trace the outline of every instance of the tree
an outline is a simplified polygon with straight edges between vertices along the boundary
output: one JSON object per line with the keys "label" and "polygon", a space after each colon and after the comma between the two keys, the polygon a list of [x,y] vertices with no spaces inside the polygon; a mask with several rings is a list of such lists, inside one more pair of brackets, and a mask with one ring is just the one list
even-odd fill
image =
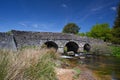
{"label": "tree", "polygon": [[86,36],[86,33],[78,33],[79,36]]}
{"label": "tree", "polygon": [[112,29],[112,36],[113,34],[112,38],[112,42],[116,44],[120,44],[120,2],[117,8],[117,16],[115,20],[114,25]]}
{"label": "tree", "polygon": [[79,32],[80,28],[74,23],[67,23],[69,24],[65,25],[62,32],[65,33],[70,33],[77,34]]}
{"label": "tree", "polygon": [[111,29],[109,28],[109,24],[105,23],[103,24],[98,24],[94,25],[89,33],[89,34],[91,37],[103,39],[105,41],[110,41],[111,35]]}

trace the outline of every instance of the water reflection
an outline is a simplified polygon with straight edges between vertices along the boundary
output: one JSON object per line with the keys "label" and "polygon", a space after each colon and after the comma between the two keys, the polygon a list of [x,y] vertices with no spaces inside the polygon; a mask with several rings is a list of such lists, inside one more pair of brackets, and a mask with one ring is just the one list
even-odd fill
{"label": "water reflection", "polygon": [[98,56],[100,57],[95,57],[89,58],[82,60],[80,60],[80,64],[81,62],[87,65],[87,69],[88,68],[96,72],[96,74],[97,74],[102,77],[105,79],[103,80],[107,80],[105,78],[105,76],[109,76],[107,75],[111,76],[112,79],[110,80],[120,80],[120,58],[112,57],[108,57]]}
{"label": "water reflection", "polygon": [[71,58],[67,59],[70,65],[71,64],[70,68],[71,67],[72,69],[72,67],[84,65],[91,70],[101,78],[102,79],[97,79],[100,80],[120,80],[120,58],[115,57],[111,57],[99,56],[95,57],[97,56],[92,56],[94,57],[90,57],[83,59],[85,58],[81,59],[77,59]]}

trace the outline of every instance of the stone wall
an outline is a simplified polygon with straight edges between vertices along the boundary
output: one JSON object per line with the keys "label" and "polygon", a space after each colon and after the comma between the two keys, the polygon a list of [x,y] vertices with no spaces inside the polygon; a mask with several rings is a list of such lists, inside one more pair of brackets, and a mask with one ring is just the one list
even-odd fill
{"label": "stone wall", "polygon": [[16,45],[14,40],[13,35],[12,35],[5,33],[0,33],[0,49],[5,49],[12,50],[16,51],[17,49],[16,50]]}
{"label": "stone wall", "polygon": [[91,46],[95,44],[104,44],[104,41],[103,40],[91,38],[78,36],[71,34],[60,33],[44,32],[40,32],[24,31],[20,31],[12,30],[11,34],[4,33],[0,33],[0,48],[10,49],[15,50],[22,48],[20,47],[29,46],[40,46],[40,47],[46,42],[51,41],[57,44],[58,48],[58,50],[63,50],[64,46],[69,42],[71,42],[71,41],[76,43],[77,44],[78,44],[80,51],[82,51],[85,44],[87,43],[91,45]]}

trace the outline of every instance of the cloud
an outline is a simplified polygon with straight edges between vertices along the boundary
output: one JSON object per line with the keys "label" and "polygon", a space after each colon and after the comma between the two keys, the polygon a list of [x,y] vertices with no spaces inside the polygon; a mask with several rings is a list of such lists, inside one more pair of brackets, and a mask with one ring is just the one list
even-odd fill
{"label": "cloud", "polygon": [[[108,3],[104,5],[99,5],[95,6],[89,10],[89,12],[84,15],[84,16],[79,20],[83,22],[84,21],[90,16],[97,13],[101,10],[107,8],[105,9],[109,9],[109,7],[114,3],[109,2],[111,3]],[[115,10],[116,10],[116,7],[113,7],[110,9]],[[102,19],[102,16],[99,18]]]}
{"label": "cloud", "polygon": [[111,10],[116,11],[118,9],[114,6],[110,8]]}
{"label": "cloud", "polygon": [[105,7],[98,7],[96,8],[92,8],[91,11],[97,11],[102,9],[103,8]]}
{"label": "cloud", "polygon": [[110,3],[104,5],[100,5],[95,7],[90,10],[92,11],[98,11],[103,9],[113,4],[113,3],[110,2]]}
{"label": "cloud", "polygon": [[21,26],[27,27],[29,26],[24,23],[19,23]]}
{"label": "cloud", "polygon": [[46,24],[42,24],[32,23],[20,23],[18,24],[25,27],[36,28],[46,28],[48,26]]}
{"label": "cloud", "polygon": [[30,29],[40,31],[50,31],[51,29],[55,31],[56,31],[56,27],[55,29],[56,24],[54,23],[35,23],[27,22],[23,22],[18,24],[22,27],[27,27],[25,28]]}
{"label": "cloud", "polygon": [[63,3],[61,6],[64,8],[68,8],[68,6],[67,5]]}

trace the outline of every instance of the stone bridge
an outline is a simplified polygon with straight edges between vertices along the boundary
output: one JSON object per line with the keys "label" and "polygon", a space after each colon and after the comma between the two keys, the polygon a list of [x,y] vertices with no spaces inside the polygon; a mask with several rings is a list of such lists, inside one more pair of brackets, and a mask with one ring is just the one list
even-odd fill
{"label": "stone bridge", "polygon": [[86,45],[87,45],[91,46],[92,49],[92,46],[92,45],[97,44],[104,44],[104,41],[102,40],[96,39],[85,37],[78,36],[73,34],[60,33],[44,32],[40,32],[24,31],[20,31],[12,30],[11,33],[0,33],[0,48],[9,49],[16,50],[26,46],[36,46],[43,47],[41,46],[45,45],[49,48],[53,47],[54,48],[59,52],[62,53],[64,52],[64,48],[67,47],[67,51],[81,52],[85,49]]}

